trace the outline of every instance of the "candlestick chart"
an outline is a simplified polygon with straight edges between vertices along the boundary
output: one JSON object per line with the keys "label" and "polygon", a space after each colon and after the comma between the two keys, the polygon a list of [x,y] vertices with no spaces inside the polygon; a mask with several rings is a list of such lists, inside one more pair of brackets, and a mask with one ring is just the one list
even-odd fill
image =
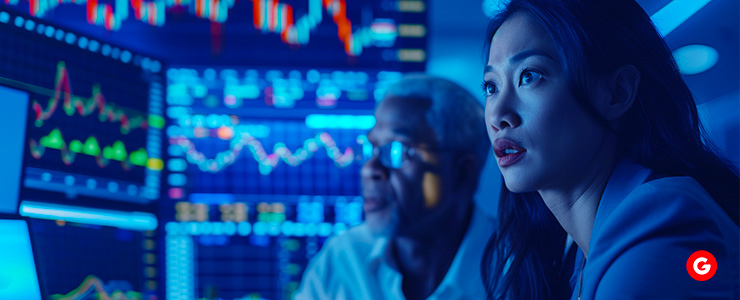
{"label": "candlestick chart", "polygon": [[[165,26],[169,15],[184,12],[197,18],[220,24],[225,23],[230,17],[249,18],[255,31],[265,34],[276,34],[284,44],[295,46],[307,45],[319,26],[330,26],[336,29],[335,35],[348,56],[359,56],[366,47],[393,47],[399,34],[398,16],[402,14],[418,14],[426,10],[424,1],[414,1],[404,0],[395,5],[387,4],[383,7],[342,0],[308,0],[303,3],[288,3],[278,0],[253,0],[240,2],[232,0],[167,0],[161,1],[127,0],[104,1],[96,0],[4,0],[6,4],[26,8],[32,16],[45,17],[61,6],[83,6],[85,11],[85,21],[90,24],[103,27],[107,30],[114,31],[120,30],[128,19],[153,26]],[[371,9],[370,15],[378,15],[379,17],[366,18],[368,13],[358,11]],[[252,10],[244,9],[236,10],[234,6],[243,6]]]}

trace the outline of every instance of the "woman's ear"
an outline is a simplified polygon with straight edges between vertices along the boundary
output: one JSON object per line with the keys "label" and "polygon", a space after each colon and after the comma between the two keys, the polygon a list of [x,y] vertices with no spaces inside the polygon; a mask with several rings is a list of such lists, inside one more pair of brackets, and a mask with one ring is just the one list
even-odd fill
{"label": "woman's ear", "polygon": [[624,65],[619,68],[612,74],[611,78],[607,78],[606,87],[607,95],[600,105],[600,110],[605,119],[610,120],[614,120],[624,115],[631,107],[635,101],[639,87],[641,76],[640,71],[633,65]]}

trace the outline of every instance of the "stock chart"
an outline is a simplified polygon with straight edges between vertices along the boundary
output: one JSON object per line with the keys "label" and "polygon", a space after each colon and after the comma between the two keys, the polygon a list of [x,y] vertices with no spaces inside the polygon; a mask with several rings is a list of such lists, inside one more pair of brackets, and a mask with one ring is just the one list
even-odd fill
{"label": "stock chart", "polygon": [[166,56],[171,64],[228,65],[257,65],[267,67],[298,65],[306,66],[384,68],[423,70],[426,59],[426,2],[417,0],[383,1],[308,0],[255,0],[245,1],[223,0],[159,0],[155,1],[137,0],[71,0],[67,1],[47,0],[5,0],[5,4],[19,11],[86,33],[103,40],[120,44],[129,48],[159,56]]}
{"label": "stock chart", "polygon": [[[359,171],[373,150],[365,135],[374,125],[373,109],[389,87],[407,72],[423,71],[426,60],[426,7],[424,1],[264,0],[243,1],[217,0],[115,1],[89,0],[85,1],[7,0],[0,12],[0,58],[11,63],[0,66],[0,93],[26,95],[28,99],[23,150],[23,169],[20,214],[29,220],[42,289],[50,299],[292,299],[308,262],[328,239],[363,221]],[[59,219],[61,214],[95,217]]]}
{"label": "stock chart", "polygon": [[23,139],[16,142],[10,134],[7,147],[23,149],[18,157],[3,157],[21,163],[20,177],[19,208],[11,213],[29,218],[30,232],[38,277],[44,299],[65,300],[104,299],[154,300],[158,298],[157,223],[153,204],[159,199],[163,166],[162,147],[164,126],[164,67],[161,61],[28,16],[0,8],[0,87],[0,98],[15,103],[3,103],[3,120],[24,116],[25,122],[17,122],[12,129],[24,133]]}
{"label": "stock chart", "polygon": [[26,189],[21,197],[32,198],[45,198],[42,193],[60,193],[67,199],[101,199],[132,203],[147,203],[158,198],[160,186],[159,180],[163,162],[161,155],[161,133],[164,127],[163,109],[164,99],[164,86],[157,74],[162,72],[161,62],[61,29],[18,16],[11,17],[6,11],[0,13],[0,54],[5,62],[0,69],[0,83],[9,89],[29,94],[28,122],[25,145],[23,185]]}
{"label": "stock chart", "polygon": [[344,71],[317,69],[202,68],[183,67],[168,69],[167,117],[170,121],[166,131],[168,137],[166,175],[167,188],[163,201],[170,203],[163,215],[170,217],[166,227],[166,242],[167,260],[167,286],[188,288],[166,290],[171,299],[263,297],[267,299],[292,299],[308,260],[320,249],[326,239],[362,221],[362,201],[359,184],[359,170],[372,148],[367,141],[366,133],[374,124],[372,110],[387,88],[403,75],[396,71]]}
{"label": "stock chart", "polygon": [[41,280],[45,283],[45,288],[49,299],[58,300],[107,299],[150,300],[156,299],[157,284],[155,280],[157,275],[155,248],[156,243],[153,232],[142,232],[99,226],[76,224],[59,221],[32,219],[30,223],[31,231],[35,241],[34,246]]}

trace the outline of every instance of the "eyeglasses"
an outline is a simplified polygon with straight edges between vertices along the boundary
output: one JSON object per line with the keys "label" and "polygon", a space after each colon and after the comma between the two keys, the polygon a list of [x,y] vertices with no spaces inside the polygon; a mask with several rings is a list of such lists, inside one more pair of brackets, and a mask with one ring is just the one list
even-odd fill
{"label": "eyeglasses", "polygon": [[368,144],[363,145],[364,150],[363,161],[366,161],[375,156],[377,156],[382,166],[389,169],[399,169],[405,166],[410,162],[418,157],[423,157],[422,151],[448,151],[453,149],[435,147],[409,146],[397,141],[393,141],[382,146],[373,146],[368,143]]}

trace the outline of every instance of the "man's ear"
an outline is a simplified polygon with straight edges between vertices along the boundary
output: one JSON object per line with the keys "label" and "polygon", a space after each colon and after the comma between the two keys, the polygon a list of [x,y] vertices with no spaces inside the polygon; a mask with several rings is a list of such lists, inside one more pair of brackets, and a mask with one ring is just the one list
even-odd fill
{"label": "man's ear", "polygon": [[639,88],[641,76],[640,71],[633,65],[624,65],[617,69],[611,76],[606,78],[601,84],[604,84],[598,91],[597,101],[596,105],[599,111],[606,120],[616,120],[625,114],[631,107],[634,103],[637,97],[637,92]]}

